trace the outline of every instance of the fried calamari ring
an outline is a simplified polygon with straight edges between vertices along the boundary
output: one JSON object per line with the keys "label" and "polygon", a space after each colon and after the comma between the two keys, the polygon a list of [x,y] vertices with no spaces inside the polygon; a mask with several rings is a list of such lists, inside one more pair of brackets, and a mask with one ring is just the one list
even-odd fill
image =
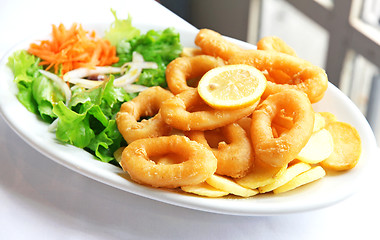
{"label": "fried calamari ring", "polygon": [[232,110],[221,110],[213,109],[204,102],[199,95],[196,88],[184,91],[165,101],[161,106],[160,112],[163,119],[167,124],[177,129],[185,131],[196,130],[209,130],[224,126],[251,114],[255,109],[258,103],[258,102],[245,108]]}
{"label": "fried calamari ring", "polygon": [[[314,112],[310,102],[305,94],[299,91],[291,89],[287,89],[282,92],[272,95],[262,102],[252,115],[251,132],[251,139],[255,154],[255,158],[259,159],[263,162],[272,166],[277,167],[283,166],[293,160],[305,145],[308,141],[313,131],[314,119]],[[293,116],[293,124],[292,128],[284,132],[276,138],[273,136],[272,127],[271,127],[273,119],[283,111],[285,111]]]}
{"label": "fried calamari ring", "polygon": [[190,138],[190,139],[198,142],[204,145],[213,152],[218,161],[216,173],[222,175],[238,178],[244,177],[253,164],[253,152],[250,140],[245,131],[238,123],[233,123],[226,126],[216,129],[208,131],[191,131],[184,134]]}
{"label": "fried calamari ring", "polygon": [[202,52],[206,53],[205,54],[213,56],[223,58],[221,59],[227,60],[237,52],[241,51],[243,49],[238,46],[230,42],[221,35],[218,33],[212,30],[206,29],[201,29],[196,36],[195,40],[195,44],[201,48]]}
{"label": "fried calamari ring", "polygon": [[280,38],[275,36],[267,36],[269,37],[264,37],[260,39],[257,43],[257,49],[260,50],[272,51],[284,53],[293,56],[297,56],[296,52]]}
{"label": "fried calamari ring", "polygon": [[[124,171],[127,171],[133,180],[139,183],[150,185],[154,187],[159,187],[174,188],[186,185],[194,185],[203,182],[212,175],[213,175],[217,167],[217,161],[212,152],[202,145],[183,136],[171,135],[173,136],[165,136],[154,138],[150,138],[140,139],[133,142],[125,148],[122,154],[122,158],[120,163]],[[151,158],[175,153],[183,161],[175,164],[156,164]]]}
{"label": "fried calamari ring", "polygon": [[267,87],[263,95],[263,99],[272,94],[280,92],[290,88],[299,90],[305,92],[312,103],[318,102],[323,96],[328,86],[328,79],[325,71],[321,68],[314,65],[307,61],[300,58],[277,52],[260,50],[246,50],[237,53],[229,59],[228,64],[245,64],[253,66],[264,72],[266,72],[270,75],[274,73],[282,72],[284,77],[282,79],[277,76],[276,78],[268,78]]}
{"label": "fried calamari ring", "polygon": [[[166,100],[174,96],[171,92],[160,87],[156,86],[143,91],[135,98],[130,101],[123,103],[116,117],[117,126],[120,132],[128,144],[138,139],[152,137],[167,135],[171,132],[171,127],[166,124],[158,113],[162,103]],[[142,117],[153,117],[147,120],[145,119],[139,122]]]}
{"label": "fried calamari ring", "polygon": [[[283,53],[296,57],[297,57],[297,55],[295,51],[280,38],[279,38],[275,36],[267,36],[269,37],[264,37],[260,39],[257,43],[257,49],[260,50],[271,51]],[[274,69],[270,72],[270,76],[265,70],[264,74],[266,77],[268,81],[279,84],[285,84],[289,82],[290,78],[287,74],[280,70]]]}
{"label": "fried calamari ring", "polygon": [[206,72],[216,67],[224,65],[224,61],[221,59],[206,55],[197,55],[199,56],[187,57],[181,57],[177,58],[168,64],[166,71],[166,78],[168,86],[172,93],[177,94],[192,87],[189,86],[187,82],[188,80],[203,76]]}
{"label": "fried calamari ring", "polygon": [[300,90],[306,93],[312,103],[318,102],[323,97],[328,85],[327,75],[323,69],[295,56],[295,52],[281,40],[277,40],[273,37],[268,39],[264,38],[258,44],[258,48],[263,50],[244,50],[221,36],[219,33],[206,29],[201,29],[197,35],[194,43],[199,46],[205,54],[220,57],[228,62],[228,64],[246,64],[251,65],[266,73],[268,84],[263,96],[265,98],[272,94],[283,91],[285,89],[291,88]]}

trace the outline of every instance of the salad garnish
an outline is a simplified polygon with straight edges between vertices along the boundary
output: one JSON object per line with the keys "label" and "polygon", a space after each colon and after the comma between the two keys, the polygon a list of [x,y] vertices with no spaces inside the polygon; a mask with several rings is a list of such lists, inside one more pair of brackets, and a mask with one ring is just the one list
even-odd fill
{"label": "salad garnish", "polygon": [[104,162],[109,162],[119,166],[113,155],[116,150],[127,144],[117,128],[115,117],[122,103],[130,100],[148,87],[155,86],[166,86],[165,71],[168,63],[179,56],[182,50],[178,33],[172,28],[157,31],[151,30],[144,34],[140,34],[140,30],[133,26],[131,16],[124,20],[117,18],[115,10],[111,10],[116,19],[105,32],[103,38],[97,36],[95,32],[85,30],[82,26],[75,23],[67,30],[63,24],[52,27],[51,39],[32,43],[28,50],[18,50],[8,58],[8,64],[14,75],[14,81],[18,88],[17,98],[29,111],[39,116],[41,120],[51,124],[48,128],[55,131],[55,135],[58,140],[81,148],[93,154],[95,158]]}

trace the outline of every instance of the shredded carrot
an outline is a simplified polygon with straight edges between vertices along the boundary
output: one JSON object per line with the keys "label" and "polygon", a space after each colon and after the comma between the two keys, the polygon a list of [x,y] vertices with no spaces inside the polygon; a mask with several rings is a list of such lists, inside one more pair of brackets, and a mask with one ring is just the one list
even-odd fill
{"label": "shredded carrot", "polygon": [[45,65],[47,70],[53,68],[55,73],[63,75],[65,73],[71,70],[82,67],[92,68],[96,66],[103,66],[110,65],[117,62],[119,60],[116,54],[116,50],[115,46],[112,46],[108,40],[103,39],[96,37],[95,31],[89,32],[84,30],[81,25],[74,24],[67,30],[62,23],[58,27],[54,25],[52,27],[52,40],[42,40],[39,44],[33,43],[29,47],[28,52],[42,59],[39,65]]}

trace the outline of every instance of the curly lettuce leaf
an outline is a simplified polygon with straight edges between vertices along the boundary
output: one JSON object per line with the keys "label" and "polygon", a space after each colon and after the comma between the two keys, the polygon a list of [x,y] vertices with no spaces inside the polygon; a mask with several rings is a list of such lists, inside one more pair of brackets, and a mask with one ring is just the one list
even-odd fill
{"label": "curly lettuce leaf", "polygon": [[66,100],[61,90],[55,85],[53,81],[40,74],[38,77],[36,77],[32,83],[32,90],[33,96],[37,104],[37,108],[41,118],[48,122],[52,122],[56,117],[52,110],[54,105],[59,102]]}
{"label": "curly lettuce leaf", "polygon": [[168,28],[161,31],[150,30],[144,35],[135,38],[131,40],[131,44],[133,51],[136,51],[143,55],[146,61],[158,61],[159,59],[166,65],[173,60],[178,57],[182,50],[182,46],[180,43],[180,38],[179,34],[172,28]]}
{"label": "curly lettuce leaf", "polygon": [[45,122],[51,122],[56,117],[52,110],[54,105],[60,101],[65,100],[64,96],[54,83],[54,82],[48,79],[38,71],[43,68],[39,65],[40,59],[30,54],[26,50],[15,51],[9,58],[7,63],[14,75],[14,81],[18,88],[18,93],[15,95],[18,99],[29,111],[39,115]]}
{"label": "curly lettuce leaf", "polygon": [[103,162],[108,162],[115,161],[113,154],[116,150],[122,146],[125,146],[126,144],[122,136],[118,130],[117,125],[115,120],[110,120],[107,127],[101,132],[94,137],[87,147],[94,153],[94,155],[99,157]]}
{"label": "curly lettuce leaf", "polygon": [[104,38],[108,40],[109,40],[112,45],[117,46],[120,41],[124,40],[129,40],[135,37],[140,35],[140,30],[132,26],[132,19],[130,15],[128,15],[128,18],[123,20],[118,18],[115,10],[111,9],[112,14],[113,14],[115,19],[108,30],[105,33],[105,34]]}
{"label": "curly lettuce leaf", "polygon": [[23,51],[18,51],[12,54],[8,59],[7,65],[12,71],[14,75],[14,81],[16,84],[19,91],[16,96],[21,103],[31,112],[38,114],[37,105],[33,97],[31,85],[35,77],[37,71],[42,68],[38,65],[39,59],[27,53],[26,51],[22,50]]}
{"label": "curly lettuce leaf", "polygon": [[109,81],[104,82],[100,87],[89,90],[79,90],[74,93],[69,106],[65,106],[62,101],[54,107],[53,111],[59,118],[56,133],[57,139],[71,144],[78,147],[83,148],[92,153],[99,159],[104,162],[110,162],[114,160],[113,153],[115,151],[125,143],[122,136],[118,130],[115,119],[115,115],[119,110],[122,103],[132,98],[121,88],[115,88],[113,85],[114,78],[112,76]]}
{"label": "curly lettuce leaf", "polygon": [[120,61],[115,66],[122,66],[124,63],[132,61],[132,55],[135,51],[141,54],[145,61],[150,61],[158,63],[158,69],[144,69],[137,83],[146,86],[158,86],[165,87],[167,86],[165,76],[166,66],[173,60],[178,57],[182,51],[182,46],[180,43],[180,35],[172,28],[168,28],[161,31],[150,30],[146,34],[136,37],[129,41],[123,40],[117,45],[117,53]]}
{"label": "curly lettuce leaf", "polygon": [[87,115],[88,111],[81,114],[75,112],[66,107],[62,101],[55,106],[53,110],[59,118],[59,120],[56,132],[57,139],[61,140],[61,141],[69,143],[76,146],[80,148],[84,148],[90,143],[91,139],[95,137],[95,133],[90,127],[90,121],[89,115]]}

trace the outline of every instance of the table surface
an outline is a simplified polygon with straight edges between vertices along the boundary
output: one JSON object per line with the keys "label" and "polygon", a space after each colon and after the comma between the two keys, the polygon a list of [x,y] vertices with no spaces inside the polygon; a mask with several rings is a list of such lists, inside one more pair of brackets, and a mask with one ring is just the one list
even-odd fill
{"label": "table surface", "polygon": [[[368,183],[358,190],[356,194],[341,202],[323,209],[286,215],[250,217],[233,216],[209,213],[178,207],[134,195],[114,188],[81,175],[60,165],[36,151],[11,130],[2,118],[0,120],[0,239],[32,239],[39,237],[45,239],[204,239],[251,239],[255,237],[259,239],[354,239],[372,235],[374,240],[380,237],[377,219],[380,215],[380,197],[378,171],[380,167],[379,161],[375,161],[369,173]],[[51,1],[41,0],[30,1],[22,0],[0,0],[0,56],[16,43],[43,27],[49,26],[53,23],[94,20],[112,22],[113,18],[109,11],[110,7],[117,10],[119,16],[125,15],[129,12],[136,21],[148,21],[153,19],[169,26],[193,27],[154,1],[146,0],[77,1],[69,0],[55,4]]]}

